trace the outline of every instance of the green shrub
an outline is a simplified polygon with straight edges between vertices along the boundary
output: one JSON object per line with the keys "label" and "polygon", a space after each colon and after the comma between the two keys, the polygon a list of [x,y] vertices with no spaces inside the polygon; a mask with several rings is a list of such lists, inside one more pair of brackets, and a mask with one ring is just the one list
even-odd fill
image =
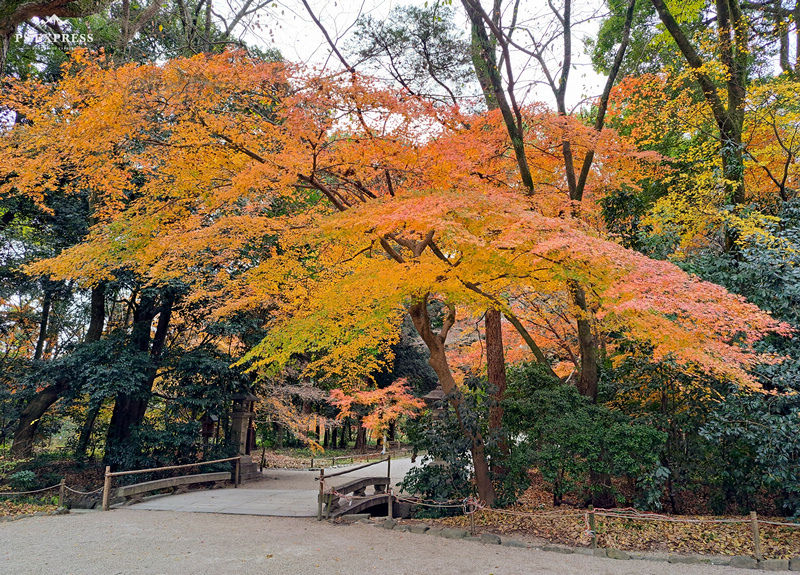
{"label": "green shrub", "polygon": [[9,475],[8,482],[12,489],[20,491],[27,491],[36,488],[38,481],[38,477],[33,471],[27,470],[22,470]]}

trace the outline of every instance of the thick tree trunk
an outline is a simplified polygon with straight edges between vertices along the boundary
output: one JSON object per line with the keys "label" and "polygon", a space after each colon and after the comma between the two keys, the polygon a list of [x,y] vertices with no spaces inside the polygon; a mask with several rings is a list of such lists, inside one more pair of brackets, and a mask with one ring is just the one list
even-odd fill
{"label": "thick tree trunk", "polygon": [[355,445],[355,450],[361,453],[365,452],[367,447],[367,443],[366,428],[361,425],[360,418],[357,422],[357,429]]}
{"label": "thick tree trunk", "polygon": [[502,404],[506,394],[507,381],[502,334],[502,315],[500,311],[495,309],[488,309],[485,316],[487,365],[487,377],[490,395],[489,420],[489,436],[497,443],[497,447],[500,457],[492,461],[492,473],[495,479],[501,480],[508,474],[508,469],[503,462],[510,453],[510,449],[502,428],[503,410]]}
{"label": "thick tree trunk", "polygon": [[455,319],[453,311],[438,335],[434,333],[431,328],[429,316],[427,310],[427,295],[422,300],[412,305],[409,310],[413,323],[429,350],[430,354],[429,363],[437,375],[443,390],[449,396],[449,400],[455,411],[462,432],[471,442],[471,450],[478,493],[481,500],[490,505],[494,504],[495,492],[491,479],[484,441],[479,429],[472,429],[466,425],[461,408],[462,404],[455,380],[447,362],[444,344],[446,340],[447,332]]}
{"label": "thick tree trunk", "polygon": [[42,417],[49,408],[57,401],[59,397],[69,386],[67,381],[63,380],[47,387],[37,393],[21,412],[19,420],[14,436],[14,440],[10,452],[12,458],[26,458],[32,455],[36,432]]}
{"label": "thick tree trunk", "polygon": [[[126,447],[130,439],[132,428],[141,424],[148,406],[161,357],[164,349],[171,316],[173,303],[169,296],[165,296],[165,300],[161,307],[160,312],[154,307],[154,303],[150,296],[143,295],[137,308],[134,313],[134,324],[132,338],[134,346],[141,351],[150,352],[151,366],[147,371],[139,388],[125,393],[121,393],[117,396],[108,431],[106,456]],[[150,342],[151,324],[157,313],[159,318],[151,347]]]}
{"label": "thick tree trunk", "polygon": [[91,289],[90,315],[90,321],[85,340],[87,342],[99,341],[103,333],[105,316],[105,304],[106,286],[105,282],[101,282]]}

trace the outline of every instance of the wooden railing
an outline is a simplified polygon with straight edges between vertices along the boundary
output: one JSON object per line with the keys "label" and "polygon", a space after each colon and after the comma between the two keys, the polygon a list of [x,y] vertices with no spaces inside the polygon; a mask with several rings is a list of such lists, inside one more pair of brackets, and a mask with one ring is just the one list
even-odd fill
{"label": "wooden railing", "polygon": [[392,456],[396,459],[401,456],[412,452],[411,448],[405,448],[401,449],[391,450],[387,452],[376,452],[361,454],[356,454],[340,456],[326,456],[312,457],[310,461],[310,468],[315,469],[315,459],[321,468],[323,463],[327,461],[331,461],[331,466],[336,466],[338,461],[345,461],[349,460],[352,463],[359,459],[365,459],[378,458],[381,462],[387,455]]}
{"label": "wooden railing", "polygon": [[[350,473],[385,462],[387,463],[387,472],[386,476],[389,482],[391,482],[391,456],[390,454],[384,459],[383,459],[327,475],[325,475],[325,469],[321,468],[318,480],[320,484],[318,503],[318,520],[322,521],[322,512],[323,502],[326,496],[325,489],[325,480]],[[392,494],[390,485],[387,487],[389,495],[388,508],[388,517],[392,518]],[[328,510],[330,511],[331,502],[333,495],[334,488],[331,486],[328,501]]]}
{"label": "wooden railing", "polygon": [[115,472],[111,472],[110,466],[106,466],[103,493],[102,508],[104,512],[110,509],[110,503],[113,478],[121,476],[148,473],[171,470],[182,469],[230,461],[235,461],[234,482],[234,486],[238,487],[240,480],[240,464],[241,456],[234,457],[202,462],[187,464],[146,469],[134,470]]}

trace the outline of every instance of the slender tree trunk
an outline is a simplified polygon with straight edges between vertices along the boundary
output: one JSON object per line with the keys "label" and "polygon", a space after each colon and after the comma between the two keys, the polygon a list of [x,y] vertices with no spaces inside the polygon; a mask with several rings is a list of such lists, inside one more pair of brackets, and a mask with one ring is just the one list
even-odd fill
{"label": "slender tree trunk", "polygon": [[[22,411],[14,436],[11,452],[12,456],[17,458],[30,457],[33,447],[33,442],[39,422],[48,409],[59,399],[60,395],[69,389],[69,382],[65,380],[60,380],[38,392]],[[97,341],[102,333],[102,327],[104,319],[103,306],[98,306],[93,305],[91,310],[90,327],[85,340],[86,342]],[[92,301],[95,302],[95,292],[96,288],[92,289]],[[90,329],[92,325],[99,326],[99,331]],[[102,295],[98,297],[102,300]]]}
{"label": "slender tree trunk", "polygon": [[454,316],[446,321],[446,325],[438,335],[431,330],[430,320],[427,310],[427,295],[420,300],[409,308],[409,312],[415,327],[429,349],[430,354],[429,363],[437,375],[443,390],[449,396],[449,400],[455,411],[462,432],[471,442],[471,450],[476,481],[479,498],[488,505],[494,504],[495,494],[485,450],[485,444],[479,428],[471,429],[465,422],[460,395],[454,378],[447,361],[444,344],[446,339],[447,331],[454,320]]}
{"label": "slender tree trunk", "polygon": [[396,421],[391,421],[393,422],[389,423],[387,436],[387,440],[390,441],[396,441]]}
{"label": "slender tree trunk", "polygon": [[42,357],[47,336],[48,325],[52,299],[52,295],[49,290],[45,289],[43,298],[41,319],[40,324],[40,330],[34,355],[34,360],[36,361],[41,360]]}
{"label": "slender tree trunk", "polygon": [[[695,77],[711,110],[720,133],[720,154],[722,159],[726,190],[732,204],[742,204],[745,200],[744,171],[741,134],[743,126],[746,91],[747,60],[749,56],[748,43],[750,28],[742,14],[738,0],[716,0],[718,49],[720,60],[726,71],[727,103],[723,103],[714,80],[706,73],[706,64],[670,11],[664,0],[651,0],[666,30],[672,37],[692,70]],[[727,239],[726,244],[733,245],[733,239]]]}
{"label": "slender tree trunk", "polygon": [[462,4],[471,22],[471,36],[472,58],[476,73],[489,109],[499,108],[508,132],[519,170],[522,182],[528,193],[534,193],[534,186],[532,177],[525,152],[524,135],[515,118],[515,112],[509,103],[504,90],[502,77],[498,68],[494,45],[488,35],[483,17],[470,0],[462,0]]}
{"label": "slender tree trunk", "polygon": [[502,434],[502,425],[503,411],[502,402],[505,398],[507,381],[502,334],[502,315],[500,311],[495,309],[490,309],[486,311],[485,320],[487,365],[487,372],[491,405],[489,409],[489,427],[490,433],[498,442],[499,451],[506,456],[509,451],[508,444]]}
{"label": "slender tree trunk", "polygon": [[584,289],[576,282],[570,282],[569,286],[573,301],[580,311],[577,323],[581,362],[580,375],[577,384],[577,388],[580,394],[596,402],[598,390],[599,372],[599,346],[592,328],[591,313],[587,306]]}
{"label": "slender tree trunk", "polygon": [[79,460],[85,459],[94,425],[97,417],[102,407],[102,403],[98,403],[98,404],[90,408],[87,412],[86,418],[83,424],[77,445],[75,451],[75,457]]}

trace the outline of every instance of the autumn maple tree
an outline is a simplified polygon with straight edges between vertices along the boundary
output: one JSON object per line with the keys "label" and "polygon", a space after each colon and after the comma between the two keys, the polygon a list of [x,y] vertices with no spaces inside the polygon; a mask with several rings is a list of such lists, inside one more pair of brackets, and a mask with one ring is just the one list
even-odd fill
{"label": "autumn maple tree", "polygon": [[[552,152],[562,147],[564,119],[536,107],[522,110],[533,127],[527,133],[526,155],[542,191],[523,194],[499,112],[471,116],[412,97],[355,74],[325,76],[290,65],[259,62],[238,52],[173,60],[160,65],[105,68],[103,62],[79,55],[58,86],[21,82],[10,92],[9,107],[27,119],[3,135],[0,165],[4,178],[0,191],[41,202],[57,180],[68,190],[91,189],[97,222],[84,242],[31,266],[30,271],[92,284],[112,279],[121,269],[138,273],[146,284],[162,285],[178,278],[192,277],[186,301],[205,302],[209,314],[220,316],[252,308],[269,308],[268,336],[241,361],[263,375],[275,374],[301,354],[311,358],[303,372],[336,384],[336,396],[371,397],[368,384],[376,370],[389,361],[402,316],[408,313],[430,354],[430,362],[458,415],[463,374],[451,361],[450,334],[459,321],[493,308],[504,313],[536,359],[549,362],[542,346],[558,357],[557,343],[543,326],[585,313],[565,286],[579,284],[602,333],[622,332],[652,345],[656,357],[671,357],[749,386],[756,386],[747,369],[760,359],[751,344],[768,332],[787,329],[756,308],[717,286],[692,278],[670,263],[651,260],[605,239],[600,224],[570,218],[567,198],[547,192],[547,182],[560,179]],[[570,133],[574,150],[590,144],[603,166],[603,181],[634,184],[644,174],[657,177],[661,169],[656,154],[639,154],[610,130],[600,137],[576,124]],[[459,415],[461,429],[471,442],[479,496],[491,503],[493,491],[482,433]],[[115,410],[129,427],[141,420],[156,374],[134,398],[118,398]],[[161,308],[159,326],[172,313]]]}

